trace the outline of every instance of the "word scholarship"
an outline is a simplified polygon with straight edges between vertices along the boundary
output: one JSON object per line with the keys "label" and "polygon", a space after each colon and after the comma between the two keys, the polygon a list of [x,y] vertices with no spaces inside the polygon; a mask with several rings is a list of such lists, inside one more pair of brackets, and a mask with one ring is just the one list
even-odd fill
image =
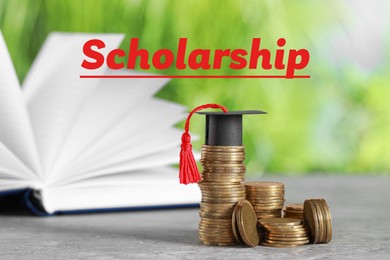
{"label": "word scholarship", "polygon": [[83,47],[83,52],[85,57],[81,65],[84,69],[93,70],[100,68],[106,64],[111,70],[117,70],[125,68],[130,69],[136,69],[137,67],[143,70],[149,70],[153,67],[158,70],[165,70],[175,66],[176,69],[181,70],[189,69],[192,70],[213,70],[217,71],[221,69],[223,62],[227,62],[230,69],[235,70],[268,70],[275,69],[284,73],[285,78],[291,78],[302,77],[295,74],[297,70],[303,70],[308,66],[310,58],[310,52],[306,49],[292,49],[286,50],[283,48],[286,44],[286,38],[279,38],[276,43],[278,47],[274,52],[266,48],[261,48],[261,38],[253,38],[251,44],[250,50],[240,49],[199,49],[187,50],[187,38],[179,38],[177,50],[173,51],[167,48],[159,49],[152,53],[145,49],[139,47],[139,38],[130,38],[129,47],[127,51],[119,48],[110,50],[105,58],[101,51],[106,47],[104,41],[97,39],[88,40]]}

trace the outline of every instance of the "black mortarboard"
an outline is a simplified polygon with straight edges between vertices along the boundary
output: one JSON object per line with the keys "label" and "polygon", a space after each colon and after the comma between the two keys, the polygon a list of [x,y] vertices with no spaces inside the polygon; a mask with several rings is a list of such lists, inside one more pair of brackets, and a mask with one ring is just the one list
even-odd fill
{"label": "black mortarboard", "polygon": [[[193,109],[189,114],[186,120],[183,133],[181,139],[182,143],[180,152],[179,175],[180,183],[184,184],[197,183],[201,178],[194,156],[192,152],[191,137],[189,133],[190,121],[191,117],[195,113],[206,115],[206,133],[205,144],[212,146],[242,146],[242,115],[259,114],[266,114],[266,112],[257,110],[239,111],[233,111],[229,112],[224,106],[217,104],[204,104]],[[210,108],[222,110],[224,112],[198,112],[201,110],[208,109]]]}
{"label": "black mortarboard", "polygon": [[267,113],[262,111],[256,110],[248,110],[246,111],[240,111],[218,112],[197,112],[197,114],[206,115],[205,136],[205,144],[212,146],[242,146],[242,121],[243,115],[264,114]]}

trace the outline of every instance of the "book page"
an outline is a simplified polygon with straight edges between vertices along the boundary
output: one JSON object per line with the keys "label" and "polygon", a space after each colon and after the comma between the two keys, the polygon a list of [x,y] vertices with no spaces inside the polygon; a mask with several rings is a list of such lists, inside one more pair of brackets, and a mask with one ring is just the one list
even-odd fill
{"label": "book page", "polygon": [[117,208],[136,207],[158,207],[197,204],[200,202],[200,192],[197,185],[180,185],[178,179],[178,173],[176,169],[164,167],[132,172],[128,172],[111,176],[102,176],[98,178],[90,179],[83,182],[78,182],[73,185],[54,189],[48,189],[43,191],[43,203],[46,210],[50,213],[57,211],[70,210],[101,209]]}
{"label": "book page", "polygon": [[[123,35],[113,34],[88,34],[66,33],[52,33],[49,36],[34,63],[23,85],[28,109],[30,115],[45,178],[50,174],[50,167],[60,151],[62,146],[84,106],[89,98],[96,89],[99,79],[80,79],[80,75],[85,74],[85,70],[80,66],[84,58],[83,49],[84,43],[91,39],[97,38],[102,40],[107,46],[99,50],[105,57],[109,51],[117,47],[123,39]],[[104,65],[102,68],[95,70],[94,73],[101,74],[104,69]]]}
{"label": "book page", "polygon": [[33,180],[38,181],[38,179],[35,172],[34,172],[22,162],[20,160],[15,154],[11,152],[7,146],[0,142],[0,184],[4,179],[27,180]]}
{"label": "book page", "polygon": [[[15,163],[25,165],[29,170],[22,171],[17,174],[25,174],[34,173],[36,179],[40,179],[40,164],[30,121],[23,98],[19,82],[10,56],[5,41],[0,31],[0,118],[0,141],[8,150],[15,156],[12,160],[6,157],[0,157],[0,167],[9,161],[20,161]],[[15,165],[14,172],[18,172],[20,165]],[[13,166],[9,165],[7,167],[13,168]]]}
{"label": "book page", "polygon": [[[57,158],[53,165],[51,172],[51,179],[56,180],[58,175],[62,176],[61,171],[70,166],[89,150],[94,150],[93,147],[108,135],[119,124],[130,114],[134,114],[139,112],[139,107],[153,96],[167,81],[166,79],[104,79],[100,81],[96,90],[92,93],[73,126]],[[120,145],[122,135],[117,138],[117,142],[113,141],[107,144],[107,147],[102,147],[96,152],[104,152],[105,149]],[[115,74],[126,75],[143,74],[140,72],[136,72],[128,70],[121,70],[114,72],[109,72],[110,75]],[[138,122],[137,117],[142,117],[148,111],[142,111],[134,117],[133,125]],[[123,126],[122,131],[129,131],[128,126]],[[132,138],[128,135],[123,138]]]}
{"label": "book page", "polygon": [[[181,131],[173,128],[173,125],[185,117],[184,109],[182,106],[162,100],[158,100],[151,97],[143,99],[143,102],[136,107],[118,124],[114,126],[92,146],[88,150],[86,153],[81,154],[64,169],[65,175],[61,179],[66,179],[71,176],[80,175],[83,173],[101,168],[110,165],[128,161],[138,157],[157,152],[164,153],[164,149],[168,149],[180,146],[180,141]],[[178,162],[178,154],[172,157]]]}
{"label": "book page", "polygon": [[115,176],[124,172],[130,172],[129,174],[136,172],[141,171],[152,168],[163,167],[167,165],[178,164],[178,157],[180,149],[177,145],[176,147],[159,151],[150,152],[142,156],[137,157],[132,159],[128,159],[123,161],[110,164],[107,164],[103,167],[99,166],[95,168],[87,169],[81,172],[77,172],[65,179],[62,179],[60,183],[56,183],[59,186],[73,185],[73,183],[85,180],[90,179],[98,178],[103,176],[107,177],[110,175],[115,175]]}

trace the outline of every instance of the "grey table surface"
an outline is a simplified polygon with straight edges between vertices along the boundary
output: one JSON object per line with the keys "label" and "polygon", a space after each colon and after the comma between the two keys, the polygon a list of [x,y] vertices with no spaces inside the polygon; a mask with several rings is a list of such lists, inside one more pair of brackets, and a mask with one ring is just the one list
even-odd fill
{"label": "grey table surface", "polygon": [[117,213],[74,215],[50,217],[37,217],[8,212],[0,212],[0,259],[196,259],[300,259],[304,258],[315,259],[390,259],[390,177],[338,176],[313,175],[301,177],[266,176],[260,180],[272,180],[285,182],[286,188],[286,203],[302,202],[307,198],[325,198],[330,206],[333,222],[333,240],[327,244],[306,245],[294,248],[270,248],[261,246],[250,248],[242,246],[226,247],[213,247],[201,245],[197,238],[198,209],[187,209],[140,211]]}

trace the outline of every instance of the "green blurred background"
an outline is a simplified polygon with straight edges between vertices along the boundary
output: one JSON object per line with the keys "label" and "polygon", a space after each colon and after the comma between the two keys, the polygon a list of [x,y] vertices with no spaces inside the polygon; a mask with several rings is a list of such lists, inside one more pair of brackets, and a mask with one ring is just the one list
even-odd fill
{"label": "green blurred background", "polygon": [[[262,47],[274,50],[277,38],[284,37],[288,41],[284,49],[307,48],[311,55],[310,63],[303,73],[312,75],[310,79],[173,79],[157,96],[185,105],[190,109],[200,104],[213,102],[223,104],[231,110],[260,109],[269,112],[266,116],[251,116],[244,119],[248,171],[254,174],[270,173],[301,174],[323,172],[333,174],[389,174],[390,170],[390,22],[386,11],[390,10],[390,4],[385,1],[350,0],[346,1],[287,1],[275,0],[269,1],[227,0],[223,1],[125,0],[104,1],[100,0],[67,0],[63,1],[45,0],[0,0],[0,26],[15,65],[20,82],[24,78],[47,35],[52,31],[125,33],[127,37],[121,47],[126,49],[130,37],[140,37],[140,47],[153,51],[162,48],[176,50],[179,37],[188,37],[188,49],[201,48],[213,49],[230,48],[243,48],[249,50],[252,37],[262,37]],[[177,71],[173,68],[165,71],[153,71],[164,74],[243,74],[268,73],[263,71],[231,71],[225,62],[222,71]],[[203,118],[197,116],[192,121],[191,131],[202,136],[204,124]],[[203,142],[202,137],[195,145],[198,149]]]}

